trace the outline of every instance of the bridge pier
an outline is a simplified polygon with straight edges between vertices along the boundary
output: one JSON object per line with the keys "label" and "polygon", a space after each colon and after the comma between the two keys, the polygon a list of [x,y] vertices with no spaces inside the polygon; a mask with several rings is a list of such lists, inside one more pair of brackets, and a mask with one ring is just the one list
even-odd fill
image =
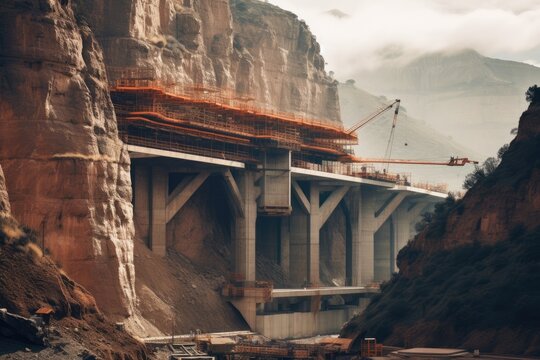
{"label": "bridge pier", "polygon": [[256,173],[252,171],[246,171],[237,175],[237,186],[240,198],[242,211],[237,213],[235,218],[234,235],[235,257],[235,272],[242,275],[246,281],[256,281],[256,229],[258,188],[255,184],[256,180]]}
{"label": "bridge pier", "polygon": [[386,192],[379,192],[371,187],[361,187],[352,192],[350,196],[349,209],[351,218],[352,236],[352,286],[358,286],[372,283],[375,279],[375,234],[388,219],[405,198],[407,194],[403,192],[396,193],[389,196]]}
{"label": "bridge pier", "polygon": [[394,255],[392,259],[394,271],[397,271],[397,266],[396,262],[399,251],[406,245],[409,240],[413,238],[416,232],[414,229],[415,223],[419,218],[422,213],[428,211],[433,204],[422,201],[408,201],[401,204],[392,216],[393,233],[395,234],[394,251],[393,250]]}
{"label": "bridge pier", "polygon": [[163,167],[151,167],[151,202],[150,217],[151,221],[150,226],[150,247],[152,251],[161,256],[165,256],[166,254],[166,204],[168,193],[168,173]]}
{"label": "bridge pier", "polygon": [[161,256],[166,256],[167,231],[167,225],[183,207],[191,197],[200,187],[212,172],[202,170],[197,174],[188,173],[169,195],[169,175],[172,171],[168,170],[165,166],[154,166],[138,164],[133,164],[134,208],[134,214],[138,226],[139,234],[151,250],[155,253]]}

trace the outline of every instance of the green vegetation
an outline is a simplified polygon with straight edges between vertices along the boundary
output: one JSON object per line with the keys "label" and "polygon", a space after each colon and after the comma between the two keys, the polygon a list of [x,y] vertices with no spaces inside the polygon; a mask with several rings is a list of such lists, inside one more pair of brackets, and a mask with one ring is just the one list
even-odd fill
{"label": "green vegetation", "polygon": [[[540,301],[540,228],[534,232],[526,234],[523,228],[517,227],[512,232],[511,239],[488,246],[475,244],[461,247],[448,251],[440,251],[430,256],[420,276],[410,279],[397,274],[389,281],[382,286],[381,294],[375,297],[363,315],[354,319],[345,331],[358,332],[367,336],[372,336],[382,341],[390,335],[395,327],[406,328],[422,322],[438,324],[431,333],[426,345],[449,346],[461,346],[473,331],[505,328],[525,331],[532,329],[540,330],[540,312],[538,308]],[[416,255],[407,247],[400,253],[400,257],[413,257]],[[536,348],[530,351],[534,354],[540,354],[540,343]]]}
{"label": "green vegetation", "polygon": [[444,202],[435,204],[434,212],[428,212],[421,214],[422,218],[420,222],[416,224],[416,231],[420,232],[427,228],[427,237],[436,237],[441,236],[444,232],[448,215],[452,210],[457,209],[461,206],[461,200],[456,198],[451,192]]}
{"label": "green vegetation", "polygon": [[536,104],[540,103],[540,92],[537,85],[532,85],[534,86],[529,87],[525,94],[526,96],[526,101],[532,103],[532,104]]}
{"label": "green vegetation", "polygon": [[476,184],[483,183],[484,181],[492,176],[499,164],[503,156],[509,148],[509,144],[505,144],[498,150],[497,154],[497,158],[493,157],[487,158],[482,165],[475,165],[474,171],[467,175],[463,185],[463,189],[468,190],[475,186]]}

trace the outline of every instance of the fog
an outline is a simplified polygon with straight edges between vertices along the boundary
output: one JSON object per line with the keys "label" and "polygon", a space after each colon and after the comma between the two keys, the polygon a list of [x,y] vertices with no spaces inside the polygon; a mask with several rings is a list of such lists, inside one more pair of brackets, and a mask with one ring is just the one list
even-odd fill
{"label": "fog", "polygon": [[327,70],[335,71],[337,79],[344,80],[359,71],[393,63],[404,64],[423,54],[442,51],[451,52],[471,48],[487,56],[527,62],[537,66],[540,61],[540,0],[515,0],[511,1],[493,0],[443,0],[336,0],[332,1],[320,0],[270,0],[269,2],[295,13],[308,24],[321,45],[323,55],[327,62]]}

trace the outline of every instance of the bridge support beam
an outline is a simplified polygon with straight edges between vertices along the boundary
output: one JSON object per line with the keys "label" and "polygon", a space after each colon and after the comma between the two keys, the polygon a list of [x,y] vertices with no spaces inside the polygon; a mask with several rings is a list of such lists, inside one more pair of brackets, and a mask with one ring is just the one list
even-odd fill
{"label": "bridge support beam", "polygon": [[256,230],[257,208],[257,201],[258,191],[255,184],[256,178],[256,174],[250,170],[239,174],[236,182],[239,194],[242,204],[243,214],[239,213],[235,219],[234,233],[235,255],[235,272],[242,275],[246,281],[256,281]]}
{"label": "bridge support beam", "polygon": [[296,201],[302,211],[294,210],[290,218],[290,243],[291,247],[290,252],[290,257],[295,261],[290,263],[290,276],[291,282],[299,286],[308,283],[314,286],[320,284],[320,230],[332,213],[349,190],[351,186],[342,186],[333,191],[323,204],[320,203],[320,196],[321,190],[318,182],[309,182],[309,192],[307,196],[303,190],[297,182],[292,183],[293,191]]}
{"label": "bridge support beam", "polygon": [[161,256],[166,256],[166,226],[167,222],[166,213],[166,203],[168,195],[168,173],[163,167],[151,167],[151,206],[150,211],[151,217],[150,243],[150,247],[153,252]]}
{"label": "bridge support beam", "polygon": [[[155,253],[161,256],[166,256],[166,226],[182,208],[210,175],[211,171],[204,171],[194,176],[186,176],[169,196],[169,172],[166,168],[158,166],[146,167],[136,167],[135,169],[135,215],[141,227],[142,237],[147,237],[147,243],[150,249]],[[149,226],[144,226],[144,220],[149,218]],[[149,169],[149,175],[146,169]]]}
{"label": "bridge support beam", "polygon": [[281,217],[280,222],[280,265],[283,272],[288,278],[290,269],[290,238],[291,228],[290,224],[291,224],[289,215],[286,217]]}
{"label": "bridge support beam", "polygon": [[351,281],[353,286],[359,286],[372,283],[374,279],[375,234],[408,195],[404,191],[388,197],[368,187],[353,190],[349,198],[349,209],[351,218],[352,248],[352,277]]}
{"label": "bridge support beam", "polygon": [[[211,173],[207,171],[203,171],[192,178],[185,178],[173,191],[168,197],[167,201],[166,212],[166,223],[170,222],[174,217],[178,213],[191,197],[200,187],[208,177]],[[167,178],[168,180],[168,173]]]}
{"label": "bridge support beam", "polygon": [[392,224],[394,228],[393,233],[395,234],[394,249],[393,270],[397,272],[397,255],[399,252],[413,236],[413,233],[415,222],[423,212],[428,210],[427,209],[433,204],[420,201],[413,203],[404,202],[401,206],[400,205],[392,216],[393,220]]}

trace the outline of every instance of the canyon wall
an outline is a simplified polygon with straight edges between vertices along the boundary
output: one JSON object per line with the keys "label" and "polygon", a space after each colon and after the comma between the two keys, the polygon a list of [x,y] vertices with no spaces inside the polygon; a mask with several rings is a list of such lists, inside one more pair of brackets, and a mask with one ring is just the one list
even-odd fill
{"label": "canyon wall", "polygon": [[81,17],[90,24],[104,50],[106,63],[112,75],[115,68],[151,68],[155,70],[158,78],[167,82],[183,84],[201,84],[234,90],[238,93],[253,98],[249,103],[276,110],[307,114],[307,116],[337,122],[340,118],[337,85],[325,72],[319,45],[305,23],[299,20],[296,15],[269,4],[253,0],[124,0],[102,0],[93,2],[75,0],[76,8]]}
{"label": "canyon wall", "polygon": [[[271,109],[299,113],[337,123],[340,118],[337,85],[325,72],[318,44],[306,25],[293,14],[266,3],[249,0],[102,0],[98,1],[70,0],[7,0],[0,3],[0,162],[5,173],[13,213],[21,223],[33,229],[51,257],[72,277],[92,292],[102,310],[117,319],[135,314],[135,276],[133,248],[134,229],[131,199],[130,160],[124,145],[118,139],[115,115],[108,91],[107,71],[114,76],[118,68],[153,68],[159,79],[169,83],[196,84],[226,88],[251,97],[250,103],[263,104]],[[175,220],[176,226],[170,229],[170,248],[187,254],[191,262],[202,257],[203,249],[186,248],[183,240],[195,235]],[[233,319],[232,310],[221,310],[225,305],[214,290],[220,280],[211,279],[214,308]],[[201,238],[192,238],[193,243],[211,246],[218,235],[201,234]],[[223,266],[230,266],[227,246],[217,242]],[[0,181],[0,205],[3,210],[9,209],[3,187]]]}
{"label": "canyon wall", "polygon": [[113,107],[107,89],[107,79],[100,48],[88,27],[77,23],[68,0],[5,0],[0,5],[0,161],[5,173],[13,214],[18,220],[36,231],[39,239],[55,261],[71,276],[94,294],[99,304],[110,314],[125,317],[132,313],[134,303],[133,232],[129,156],[117,136],[117,126]]}
{"label": "canyon wall", "polygon": [[353,318],[343,328],[340,335],[353,338],[375,337],[389,346],[428,347],[444,347],[478,349],[482,352],[505,354],[524,354],[535,356],[540,355],[540,317],[536,312],[540,291],[540,275],[538,271],[540,256],[540,111],[538,96],[520,118],[518,133],[502,157],[501,162],[495,170],[480,178],[461,200],[449,199],[443,204],[438,204],[431,220],[425,221],[426,227],[400,251],[397,258],[399,273],[381,287],[381,293],[374,297],[364,313]]}
{"label": "canyon wall", "polygon": [[10,206],[9,199],[2,167],[0,167],[0,217],[5,217],[9,215],[11,210]]}
{"label": "canyon wall", "polygon": [[[535,229],[539,224],[538,220],[540,216],[540,161],[538,157],[540,150],[540,104],[532,104],[521,116],[517,135],[502,157],[501,162],[497,169],[483,181],[479,181],[465,196],[449,214],[444,226],[444,234],[434,243],[428,233],[420,234],[419,238],[413,242],[412,247],[427,251],[453,248],[477,242],[483,244],[493,244],[507,239],[521,232],[529,232]],[[403,261],[403,269],[408,265]]]}

